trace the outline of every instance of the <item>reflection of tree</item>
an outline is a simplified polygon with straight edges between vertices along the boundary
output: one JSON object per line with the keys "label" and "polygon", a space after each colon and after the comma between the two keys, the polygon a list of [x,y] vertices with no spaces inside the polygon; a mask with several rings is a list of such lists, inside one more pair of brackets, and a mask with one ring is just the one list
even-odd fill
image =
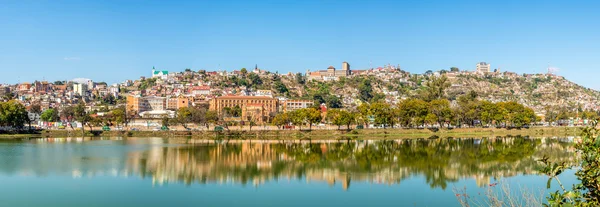
{"label": "reflection of tree", "polygon": [[[535,174],[538,166],[537,160],[547,153],[552,153],[555,159],[564,159],[574,162],[568,153],[559,154],[570,146],[556,141],[543,142],[539,140],[516,138],[505,138],[503,139],[443,139],[429,140],[421,139],[386,141],[332,141],[305,143],[290,143],[286,142],[270,143],[258,143],[244,142],[240,143],[195,145],[191,147],[167,148],[157,148],[155,154],[151,151],[138,155],[145,169],[139,169],[141,173],[151,172],[154,182],[182,181],[186,183],[197,182],[232,182],[246,184],[250,182],[257,185],[269,180],[276,180],[282,178],[291,178],[325,181],[332,184],[340,181],[345,189],[350,185],[350,180],[390,184],[399,183],[410,176],[423,176],[428,184],[433,188],[446,188],[449,182],[455,182],[463,178],[474,178],[479,185],[489,184],[491,177],[504,177],[522,174]],[[162,155],[154,157],[149,154]]]}
{"label": "reflection of tree", "polygon": [[[507,177],[522,174],[537,174],[538,161],[545,155],[555,162],[564,162],[575,164],[572,144],[552,139],[501,138],[503,139],[422,139],[375,141],[314,141],[310,142],[290,141],[235,141],[220,144],[210,141],[204,144],[198,144],[164,147],[164,139],[129,139],[120,141],[103,141],[92,143],[82,139],[36,139],[34,147],[13,147],[22,141],[2,140],[0,147],[0,173],[9,174],[31,174],[41,176],[51,174],[69,174],[75,176],[111,175],[148,177],[158,184],[171,182],[196,183],[233,183],[259,185],[268,181],[284,179],[304,179],[311,182],[316,181],[326,182],[332,185],[341,184],[344,189],[349,187],[351,181],[358,182],[383,183],[388,185],[397,184],[407,178],[416,176],[423,177],[426,183],[433,188],[447,188],[448,184],[463,179],[475,179],[479,185],[489,184],[491,178]],[[102,148],[94,144],[105,142],[111,143]],[[57,144],[52,142],[75,142]]]}

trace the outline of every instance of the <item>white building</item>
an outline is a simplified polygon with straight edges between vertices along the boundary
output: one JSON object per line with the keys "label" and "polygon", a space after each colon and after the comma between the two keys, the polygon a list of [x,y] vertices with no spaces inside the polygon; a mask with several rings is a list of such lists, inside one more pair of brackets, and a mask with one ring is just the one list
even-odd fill
{"label": "white building", "polygon": [[152,76],[153,78],[157,77],[162,79],[165,80],[168,78],[168,71],[159,71],[154,68],[156,67],[153,67],[152,70]]}
{"label": "white building", "polygon": [[491,67],[489,63],[483,62],[481,62],[476,65],[476,72],[481,73],[489,73],[490,71],[490,67]]}
{"label": "white building", "polygon": [[73,89],[74,93],[79,95],[82,96],[86,96],[88,89],[88,84],[78,83],[73,83]]}

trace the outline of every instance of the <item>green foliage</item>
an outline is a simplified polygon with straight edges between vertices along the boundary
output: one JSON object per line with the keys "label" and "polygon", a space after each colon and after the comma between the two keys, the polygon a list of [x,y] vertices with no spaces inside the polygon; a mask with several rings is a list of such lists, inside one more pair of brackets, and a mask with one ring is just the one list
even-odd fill
{"label": "green foliage", "polygon": [[359,93],[359,99],[362,101],[366,102],[370,102],[373,97],[373,91],[371,83],[372,82],[368,79],[364,79],[358,87]]}
{"label": "green foliage", "polygon": [[92,122],[92,118],[86,111],[86,107],[84,103],[80,100],[78,104],[73,108],[74,116],[75,120],[76,120],[82,124],[81,129],[83,135],[84,129],[84,128],[91,120]]}
{"label": "green foliage", "polygon": [[20,103],[15,100],[10,100],[12,101],[4,102],[0,103],[0,126],[7,126],[12,127],[18,129],[22,129],[25,123],[29,122],[28,114],[25,107]]}
{"label": "green foliage", "polygon": [[276,126],[280,129],[283,126],[289,123],[289,113],[282,113],[275,115],[275,116],[272,120],[272,124]]}
{"label": "green foliage", "polygon": [[432,75],[430,79],[425,85],[426,87],[424,92],[423,93],[422,97],[425,101],[429,101],[437,99],[445,98],[445,91],[449,86],[450,88],[450,83],[447,78],[446,75],[443,75],[439,77],[433,76]]}
{"label": "green foliage", "polygon": [[592,127],[588,127],[583,130],[581,141],[575,145],[576,152],[575,156],[580,156],[581,161],[579,169],[575,174],[582,183],[573,185],[572,189],[567,190],[562,184],[558,176],[566,170],[573,167],[565,163],[551,163],[546,156],[540,161],[546,166],[539,171],[545,174],[549,177],[547,187],[550,188],[552,180],[556,180],[561,188],[559,191],[551,192],[547,199],[548,203],[543,206],[580,206],[584,207],[593,206],[600,206],[600,132],[596,121]]}
{"label": "green foliage", "polygon": [[118,125],[125,123],[127,120],[127,119],[124,107],[120,107],[120,108],[113,109],[111,114],[114,122]]}
{"label": "green foliage", "polygon": [[40,119],[47,122],[55,122],[60,120],[60,118],[57,110],[53,109],[47,109],[41,114]]}
{"label": "green foliage", "polygon": [[338,129],[343,125],[347,126],[347,129],[350,129],[349,125],[353,124],[355,119],[354,114],[344,110],[338,109],[332,109],[327,111],[327,120],[338,127]]}

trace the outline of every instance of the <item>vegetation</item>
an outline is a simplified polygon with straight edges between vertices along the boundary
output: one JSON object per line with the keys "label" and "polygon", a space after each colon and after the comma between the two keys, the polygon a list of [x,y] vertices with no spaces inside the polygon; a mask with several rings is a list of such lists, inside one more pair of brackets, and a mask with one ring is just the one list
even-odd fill
{"label": "vegetation", "polygon": [[10,127],[14,129],[22,129],[25,124],[29,122],[28,114],[26,108],[20,103],[15,100],[12,100],[7,102],[0,102],[0,126],[5,127]]}
{"label": "vegetation", "polygon": [[[561,174],[567,169],[574,167],[568,163],[561,162],[561,163],[552,162],[545,156],[541,161],[546,166],[540,171],[549,176],[547,188],[550,188],[552,180],[556,180],[561,189],[551,193],[548,198],[548,203],[543,206],[579,206],[583,207],[592,206],[600,206],[600,131],[597,127],[588,127],[583,131],[581,141],[575,144],[576,156],[580,156],[580,166],[577,166],[578,170],[575,174],[581,183],[574,185],[571,189],[567,190],[563,185],[558,177]],[[597,121],[594,125],[597,126]]]}

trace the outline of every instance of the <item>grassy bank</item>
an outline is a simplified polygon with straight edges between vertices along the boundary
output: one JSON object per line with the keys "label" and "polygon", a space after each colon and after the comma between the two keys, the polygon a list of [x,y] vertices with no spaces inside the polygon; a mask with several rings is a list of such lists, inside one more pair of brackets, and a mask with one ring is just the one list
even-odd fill
{"label": "grassy bank", "polygon": [[[508,136],[556,137],[575,136],[579,135],[581,128],[569,127],[550,127],[546,128],[514,129],[479,128],[443,129],[438,131],[434,131],[427,129],[371,129],[349,130],[314,130],[310,131],[306,130],[270,130],[266,131],[256,130],[252,131],[246,130],[236,130],[219,132],[209,131],[86,131],[83,136],[88,137],[159,137],[172,138],[177,137],[181,138],[206,139],[265,139],[282,140],[307,139],[386,139],[444,137],[485,137]],[[28,134],[0,135],[0,138],[17,138],[40,137],[81,137],[82,133],[78,130],[45,130],[40,134]]]}

